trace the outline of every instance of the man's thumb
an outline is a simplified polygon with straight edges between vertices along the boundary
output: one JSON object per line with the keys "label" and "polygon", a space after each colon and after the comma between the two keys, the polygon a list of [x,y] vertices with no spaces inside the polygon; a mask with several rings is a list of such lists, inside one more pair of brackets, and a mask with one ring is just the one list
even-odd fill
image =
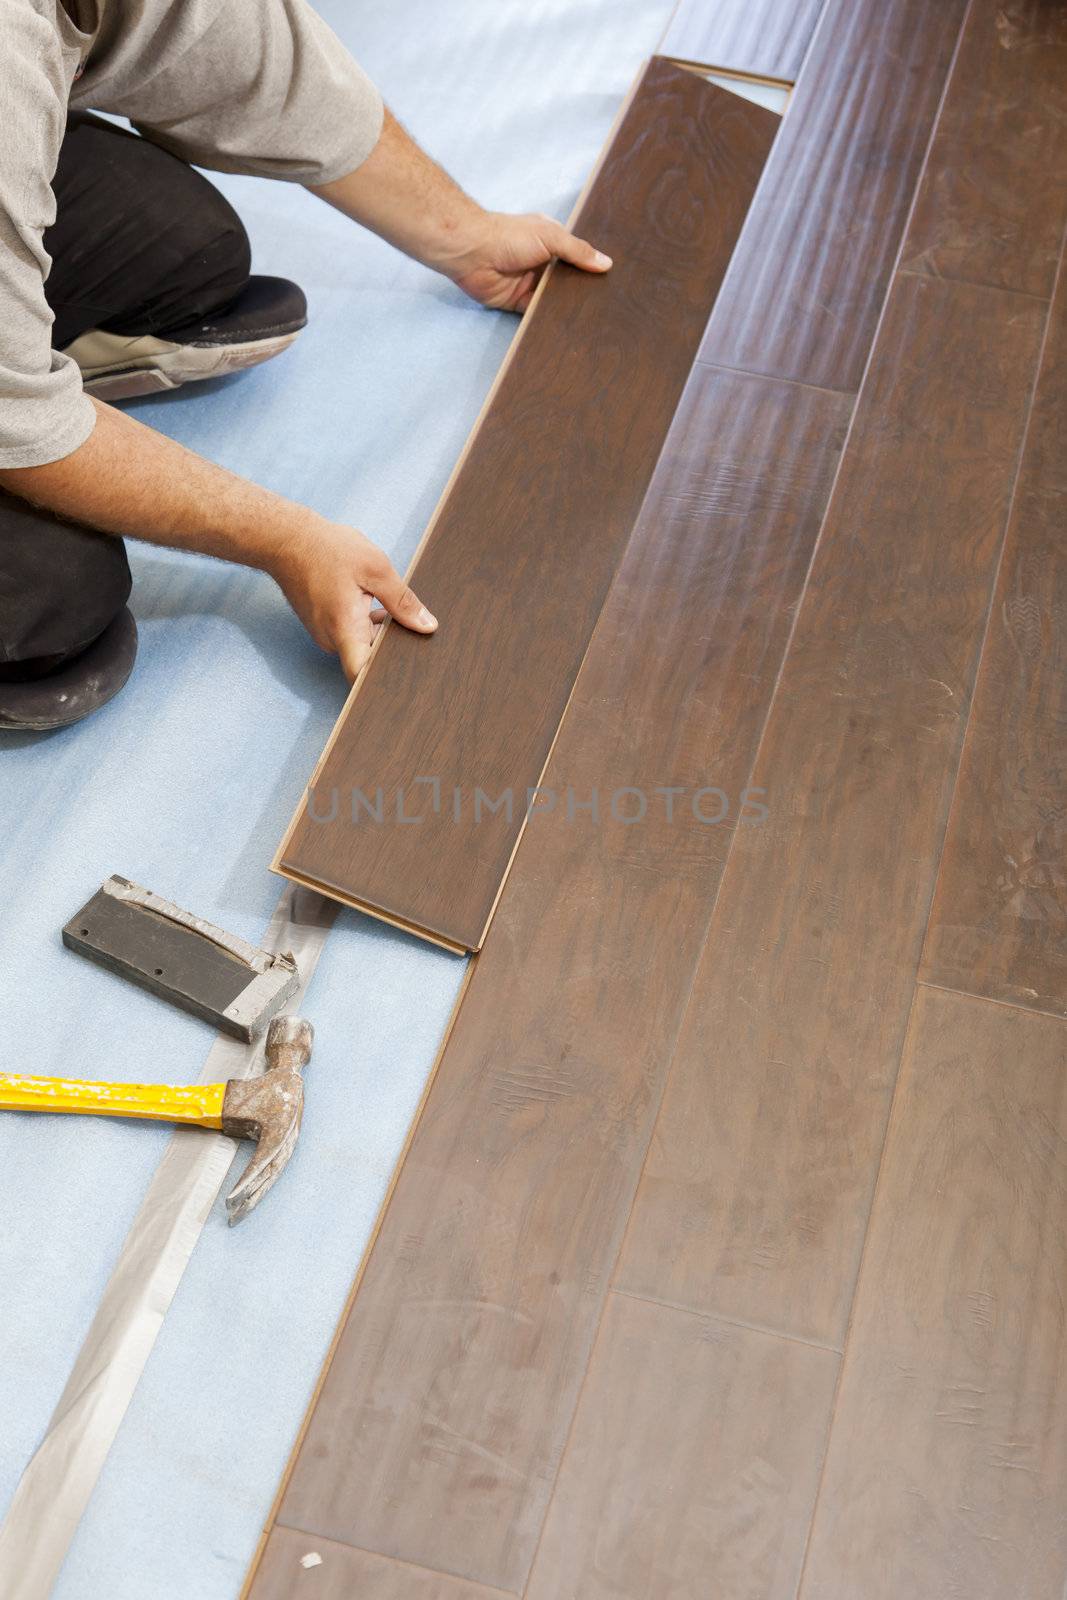
{"label": "man's thumb", "polygon": [[431,633],[438,627],[437,620],[423,604],[396,571],[390,568],[389,577],[376,581],[375,594],[381,604],[392,617],[406,627],[418,632]]}

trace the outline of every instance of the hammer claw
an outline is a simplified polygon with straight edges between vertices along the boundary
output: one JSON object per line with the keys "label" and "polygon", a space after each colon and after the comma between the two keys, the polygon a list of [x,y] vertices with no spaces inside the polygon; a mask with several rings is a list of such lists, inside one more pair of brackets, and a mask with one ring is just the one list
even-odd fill
{"label": "hammer claw", "polygon": [[255,1138],[258,1149],[243,1174],[226,1201],[231,1226],[242,1219],[258,1204],[287,1165],[297,1141],[303,1110],[303,1083],[301,1072],[310,1057],[313,1035],[311,1024],[297,1016],[280,1016],[271,1021],[266,1040],[266,1070],[250,1079],[232,1080],[227,1086],[221,1114],[222,1132],[236,1138]]}
{"label": "hammer claw", "polygon": [[288,1163],[297,1140],[298,1125],[295,1121],[274,1151],[265,1152],[260,1145],[255,1156],[251,1159],[243,1175],[227,1197],[226,1204],[230,1226],[234,1225],[248,1215],[265,1195]]}

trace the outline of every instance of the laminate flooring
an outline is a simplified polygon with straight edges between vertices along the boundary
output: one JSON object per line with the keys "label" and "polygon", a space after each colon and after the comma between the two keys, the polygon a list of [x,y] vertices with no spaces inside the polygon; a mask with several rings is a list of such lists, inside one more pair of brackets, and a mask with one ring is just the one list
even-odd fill
{"label": "laminate flooring", "polygon": [[[825,272],[780,310],[785,232],[764,272],[752,269],[751,236],[774,241],[754,208],[727,285],[744,325],[729,345],[713,319],[589,647],[545,774],[561,801],[527,828],[278,1505],[252,1600],[315,1592],[435,1600],[704,1597],[757,1600],[896,1600],[900,1595],[1060,1600],[1067,1580],[1064,1354],[1065,892],[1057,857],[1067,756],[1060,708],[1065,319],[1055,86],[1067,76],[1055,6],[903,1],[843,8],[828,0],[756,206],[785,146],[797,153],[791,206],[825,208]],[[798,142],[807,74],[853,86],[838,101],[844,125],[817,149]]]}

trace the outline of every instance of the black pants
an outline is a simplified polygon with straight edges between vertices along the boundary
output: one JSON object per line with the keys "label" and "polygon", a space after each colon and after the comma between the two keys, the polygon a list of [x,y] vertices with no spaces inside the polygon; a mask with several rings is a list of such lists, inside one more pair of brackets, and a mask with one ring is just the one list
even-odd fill
{"label": "black pants", "polygon": [[[226,306],[247,285],[250,264],[248,239],[239,218],[224,197],[193,168],[149,142],[92,116],[76,115],[69,122],[53,184],[58,214],[43,242],[53,261],[45,292],[55,318],[52,340],[58,349],[95,327],[121,334],[167,334]],[[122,540],[63,522],[0,489],[0,676],[22,676],[31,661],[46,666],[86,648],[126,604],[132,581]]]}

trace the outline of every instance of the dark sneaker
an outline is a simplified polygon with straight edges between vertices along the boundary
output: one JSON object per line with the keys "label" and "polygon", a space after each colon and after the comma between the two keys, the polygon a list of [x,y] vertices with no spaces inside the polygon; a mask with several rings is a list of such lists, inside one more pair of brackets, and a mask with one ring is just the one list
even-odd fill
{"label": "dark sneaker", "polygon": [[88,648],[52,667],[45,661],[0,665],[0,730],[47,730],[65,727],[91,714],[117,695],[130,677],[137,651],[137,628],[132,614],[125,607]]}
{"label": "dark sneaker", "polygon": [[171,389],[190,382],[211,378],[264,362],[287,348],[307,323],[306,299],[297,285],[278,277],[252,276],[243,292],[229,307],[191,324],[156,335],[117,334],[93,328],[64,348],[81,368],[85,392],[109,401]]}

